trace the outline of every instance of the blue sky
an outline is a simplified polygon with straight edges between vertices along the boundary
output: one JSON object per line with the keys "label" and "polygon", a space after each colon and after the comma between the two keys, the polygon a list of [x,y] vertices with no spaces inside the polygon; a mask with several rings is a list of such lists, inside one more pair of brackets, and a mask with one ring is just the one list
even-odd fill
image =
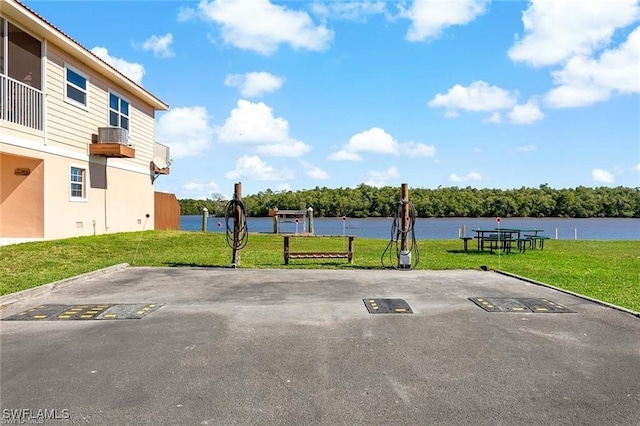
{"label": "blue sky", "polygon": [[447,186],[509,189],[547,184],[554,188],[613,186],[640,187],[640,4],[637,0],[547,1],[422,0],[393,2],[227,0],[177,1],[24,1],[28,6],[171,106],[170,111],[156,115],[156,140],[172,147],[171,175],[156,179],[156,190],[175,193],[180,198],[210,198],[215,194],[231,195],[234,182],[242,182],[245,196],[269,189],[276,191],[331,187],[352,187],[361,184],[432,188]]}

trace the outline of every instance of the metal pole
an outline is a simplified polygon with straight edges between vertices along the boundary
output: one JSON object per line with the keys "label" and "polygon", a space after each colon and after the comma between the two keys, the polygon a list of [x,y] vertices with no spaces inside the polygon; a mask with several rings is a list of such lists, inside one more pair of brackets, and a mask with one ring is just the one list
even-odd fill
{"label": "metal pole", "polygon": [[202,219],[202,230],[203,232],[207,232],[208,216],[208,211],[207,207],[205,207],[203,208]]}
{"label": "metal pole", "polygon": [[[234,221],[233,242],[232,261],[231,266],[234,267],[238,266],[240,262],[240,253],[238,249],[240,242],[240,232],[242,215],[242,211],[239,203],[235,208],[233,215]],[[239,182],[234,184],[234,200],[241,201],[242,197],[241,183]]]}
{"label": "metal pole", "polygon": [[310,234],[314,234],[314,224],[313,219],[314,219],[313,215],[314,215],[312,206],[307,209],[308,217],[307,215],[308,223],[308,231]]}
{"label": "metal pole", "polygon": [[275,207],[273,209],[273,232],[274,234],[278,234],[279,232],[279,224],[278,213],[278,209],[279,208]]}

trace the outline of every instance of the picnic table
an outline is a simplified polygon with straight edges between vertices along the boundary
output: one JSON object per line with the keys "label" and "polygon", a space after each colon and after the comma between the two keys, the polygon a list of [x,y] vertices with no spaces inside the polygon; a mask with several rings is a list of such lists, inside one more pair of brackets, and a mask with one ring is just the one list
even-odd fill
{"label": "picnic table", "polygon": [[477,245],[478,251],[484,251],[487,246],[492,253],[494,249],[501,249],[508,254],[511,250],[512,244],[516,243],[520,252],[525,252],[527,243],[531,249],[535,249],[537,244],[541,250],[544,246],[544,243],[549,237],[539,234],[545,231],[540,229],[504,228],[494,228],[492,229],[478,229],[472,230],[476,235],[473,237],[460,237],[463,239],[465,251],[467,250],[467,242],[472,238],[477,239]]}
{"label": "picnic table", "polygon": [[516,231],[507,229],[499,229],[479,229],[471,230],[477,235],[473,238],[477,239],[477,245],[478,251],[484,251],[487,245],[492,253],[494,249],[501,249],[506,252],[510,252],[512,243],[518,241],[513,236],[517,233]]}
{"label": "picnic table", "polygon": [[[538,234],[545,231],[542,229],[534,229],[512,228],[500,228],[500,230],[509,233],[513,236],[515,233],[515,238],[518,247],[521,252],[525,252],[527,244],[529,245],[530,249],[536,249],[536,243],[538,243],[541,250],[544,245],[544,240],[549,239],[549,237]],[[496,227],[495,230],[499,230]]]}

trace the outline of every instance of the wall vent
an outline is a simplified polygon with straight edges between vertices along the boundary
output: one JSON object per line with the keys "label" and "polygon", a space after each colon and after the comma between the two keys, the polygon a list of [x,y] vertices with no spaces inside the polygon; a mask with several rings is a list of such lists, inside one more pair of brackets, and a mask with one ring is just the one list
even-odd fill
{"label": "wall vent", "polygon": [[99,127],[98,130],[98,143],[116,143],[127,144],[128,140],[128,131],[125,129],[117,127]]}

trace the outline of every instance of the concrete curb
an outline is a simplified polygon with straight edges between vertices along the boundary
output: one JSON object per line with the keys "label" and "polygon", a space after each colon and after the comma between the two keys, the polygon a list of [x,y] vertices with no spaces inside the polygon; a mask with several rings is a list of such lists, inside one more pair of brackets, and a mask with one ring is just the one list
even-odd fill
{"label": "concrete curb", "polygon": [[54,291],[55,289],[67,286],[80,279],[92,278],[114,272],[120,271],[129,267],[129,263],[122,263],[76,276],[51,283],[45,284],[38,287],[28,289],[14,293],[2,296],[0,296],[0,311],[6,309],[9,305],[28,298],[35,297]]}
{"label": "concrete curb", "polygon": [[564,293],[586,300],[597,303],[603,306],[621,311],[634,316],[640,318],[640,312],[638,312],[590,297],[584,295],[560,288],[541,282],[514,274],[508,272],[492,269],[492,271],[497,273],[527,282],[537,285],[545,287]]}

